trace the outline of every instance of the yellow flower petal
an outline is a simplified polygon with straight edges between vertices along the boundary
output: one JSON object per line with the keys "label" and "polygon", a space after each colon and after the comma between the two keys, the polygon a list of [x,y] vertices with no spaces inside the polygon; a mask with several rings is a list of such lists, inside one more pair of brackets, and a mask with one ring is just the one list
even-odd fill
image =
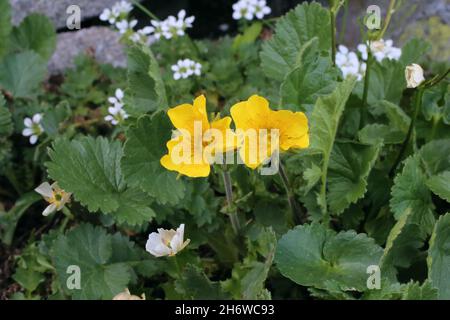
{"label": "yellow flower petal", "polygon": [[200,121],[202,125],[202,132],[209,128],[209,122],[207,117],[206,108],[206,102],[205,98],[202,94],[194,100],[194,105],[188,104],[183,104],[168,110],[168,115],[173,125],[178,129],[183,129],[189,131],[193,136],[194,132],[194,127],[195,121]]}
{"label": "yellow flower petal", "polygon": [[231,107],[230,112],[236,127],[243,130],[265,128],[269,113],[270,113],[269,105],[268,101],[264,98],[256,95],[253,95],[246,101],[238,103]]}
{"label": "yellow flower petal", "polygon": [[281,150],[286,151],[292,148],[305,148],[309,146],[308,131],[308,122],[307,118],[305,114],[301,112],[293,112],[289,110],[281,110],[279,111],[272,111],[269,119],[270,127],[279,129],[280,138],[280,146]]}

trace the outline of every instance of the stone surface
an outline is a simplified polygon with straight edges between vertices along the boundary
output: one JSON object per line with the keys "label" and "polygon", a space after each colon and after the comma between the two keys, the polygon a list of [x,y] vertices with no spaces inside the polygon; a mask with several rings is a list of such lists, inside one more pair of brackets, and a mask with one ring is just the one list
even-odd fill
{"label": "stone surface", "polygon": [[73,58],[82,53],[89,51],[93,52],[98,61],[102,63],[109,63],[115,66],[126,67],[126,58],[123,47],[119,42],[120,34],[107,27],[92,27],[79,30],[76,32],[66,32],[58,34],[57,43],[57,47],[49,62],[48,68],[51,74],[59,73],[69,67],[73,66]]}
{"label": "stone surface", "polygon": [[66,12],[67,7],[71,5],[78,5],[81,10],[82,20],[100,15],[104,8],[112,7],[118,0],[9,0],[13,9],[12,16],[13,24],[17,25],[28,15],[33,12],[43,13],[49,17],[54,22],[56,29],[66,28],[66,20],[68,16]]}

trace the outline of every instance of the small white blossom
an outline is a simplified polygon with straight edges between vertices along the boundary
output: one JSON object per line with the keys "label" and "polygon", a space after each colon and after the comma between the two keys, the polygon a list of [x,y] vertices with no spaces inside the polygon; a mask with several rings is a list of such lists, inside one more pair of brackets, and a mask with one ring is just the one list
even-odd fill
{"label": "small white blossom", "polygon": [[360,63],[360,62],[355,52],[349,51],[348,48],[342,45],[339,45],[338,50],[336,54],[336,66],[340,69],[342,73],[344,78],[348,77],[350,75],[356,76],[358,81],[360,81],[365,73],[366,65],[365,63]]}
{"label": "small white blossom", "polygon": [[152,27],[148,26],[134,32],[130,37],[130,40],[135,43],[140,42],[144,43],[148,43],[149,41],[149,35],[152,33],[153,29]]}
{"label": "small white blossom", "polygon": [[115,3],[111,9],[108,8],[104,9],[99,18],[103,21],[107,21],[111,24],[115,24],[118,20],[125,19],[129,13],[130,12],[132,11],[133,7],[129,2],[125,1],[122,1]]}
{"label": "small white blossom", "polygon": [[185,225],[181,224],[176,231],[172,229],[168,230],[160,228],[156,230],[159,232],[152,232],[149,236],[148,240],[146,244],[146,251],[155,256],[156,257],[169,256],[173,256],[182,250],[189,244],[190,240],[188,239],[184,242],[184,231]]}
{"label": "small white blossom", "polygon": [[115,24],[116,28],[118,29],[121,34],[124,34],[128,32],[128,31],[132,31],[133,29],[137,24],[137,20],[133,20],[129,21],[125,20],[121,20]]}
{"label": "small white blossom", "polygon": [[[393,40],[386,40],[380,39],[382,40],[375,41],[370,44],[370,49],[372,54],[377,61],[380,62],[386,58],[392,60],[399,60],[402,52],[401,49],[393,46]],[[360,44],[357,48],[360,53],[363,60],[368,60],[368,45],[364,44]]]}
{"label": "small white blossom", "polygon": [[56,182],[51,185],[47,182],[44,182],[35,189],[36,192],[42,195],[49,204],[43,212],[42,215],[47,216],[55,211],[59,211],[63,208],[66,203],[70,202],[71,193],[65,192],[63,189],[59,188]]}
{"label": "small white blossom", "polygon": [[417,64],[412,64],[408,66],[407,66],[405,70],[405,76],[407,84],[407,88],[416,88],[425,80],[424,76],[424,72],[421,66]]}
{"label": "small white blossom", "polygon": [[177,64],[171,66],[173,73],[174,80],[185,79],[193,75],[201,76],[201,71],[202,65],[199,63],[189,59],[182,59],[177,61]]}
{"label": "small white blossom", "polygon": [[115,96],[114,97],[110,97],[109,96],[108,101],[113,105],[108,108],[109,115],[105,116],[105,121],[111,122],[112,125],[116,125],[122,122],[129,117],[129,116],[123,108],[124,104],[123,100],[124,96],[124,94],[122,90],[118,88],[115,92]]}
{"label": "small white blossom", "polygon": [[26,117],[24,120],[25,129],[22,131],[22,135],[27,137],[30,136],[29,140],[31,144],[35,144],[37,142],[38,138],[44,131],[43,127],[40,124],[40,123],[42,119],[42,115],[40,114],[36,114],[31,118]]}
{"label": "small white blossom", "polygon": [[252,20],[256,17],[258,19],[263,19],[267,15],[271,14],[271,8],[267,4],[266,0],[240,0],[232,5],[233,11],[233,16],[232,14],[233,19],[238,20],[244,19],[248,20]]}

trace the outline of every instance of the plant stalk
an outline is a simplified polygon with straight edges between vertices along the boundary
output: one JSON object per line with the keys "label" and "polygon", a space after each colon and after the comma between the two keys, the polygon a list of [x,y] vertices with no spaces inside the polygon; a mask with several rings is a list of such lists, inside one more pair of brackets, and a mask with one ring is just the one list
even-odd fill
{"label": "plant stalk", "polygon": [[370,46],[370,42],[369,42],[367,50],[368,53],[366,70],[364,78],[363,100],[363,108],[366,108],[367,106],[368,94],[370,78],[372,63],[373,65],[373,56],[371,52]]}
{"label": "plant stalk", "polygon": [[284,168],[281,162],[279,164],[279,175],[283,183],[287,196],[288,201],[292,214],[292,218],[294,223],[297,224],[301,224],[303,221],[304,217],[304,213],[303,213],[301,208],[297,202],[294,194],[292,191],[288,177]]}
{"label": "plant stalk", "polygon": [[137,7],[151,18],[151,19],[159,21],[160,19],[154,14],[142,5],[137,1],[135,0],[131,0],[132,3]]}
{"label": "plant stalk", "polygon": [[233,206],[233,196],[231,178],[230,174],[225,168],[222,173],[226,196],[228,208],[228,213],[233,230],[237,236],[238,234],[239,236],[241,227],[240,224],[239,219],[237,215],[237,211]]}
{"label": "plant stalk", "polygon": [[417,117],[421,108],[422,99],[424,91],[424,87],[419,87],[416,95],[415,106],[414,114],[412,119],[406,136],[399,153],[394,163],[394,164],[389,172],[389,176],[392,177],[398,165],[403,157],[410,140],[412,135]]}
{"label": "plant stalk", "polygon": [[336,64],[336,15],[333,9],[330,9],[330,15],[331,35],[331,43],[332,61],[334,67]]}

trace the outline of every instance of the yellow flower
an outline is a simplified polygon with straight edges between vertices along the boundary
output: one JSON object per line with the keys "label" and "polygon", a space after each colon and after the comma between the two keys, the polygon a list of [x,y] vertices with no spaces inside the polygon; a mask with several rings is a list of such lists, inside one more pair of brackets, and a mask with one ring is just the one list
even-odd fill
{"label": "yellow flower", "polygon": [[209,175],[210,171],[210,166],[214,161],[214,157],[219,154],[235,149],[237,145],[236,138],[230,131],[231,117],[226,117],[221,119],[217,118],[210,123],[206,111],[206,99],[203,94],[195,99],[193,105],[189,104],[183,104],[168,110],[168,115],[172,123],[177,130],[175,136],[167,142],[168,154],[163,156],[160,160],[161,165],[167,169],[191,177],[205,177]]}
{"label": "yellow flower", "polygon": [[244,163],[249,167],[254,169],[270,158],[276,150],[286,151],[292,148],[307,148],[309,145],[308,122],[306,115],[301,112],[294,112],[287,110],[274,111],[269,108],[269,102],[264,98],[257,95],[253,95],[246,101],[240,102],[231,107],[230,112],[236,127],[236,132],[239,138],[240,144],[239,154]]}

